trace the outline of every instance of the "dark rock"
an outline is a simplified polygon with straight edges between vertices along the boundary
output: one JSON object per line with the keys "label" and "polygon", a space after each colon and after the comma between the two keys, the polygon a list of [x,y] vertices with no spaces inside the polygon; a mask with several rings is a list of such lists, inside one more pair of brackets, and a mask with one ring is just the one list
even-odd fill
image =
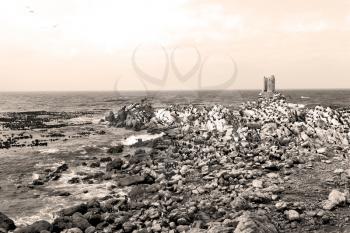
{"label": "dark rock", "polygon": [[118,170],[120,170],[123,165],[123,161],[119,158],[118,158],[116,159],[115,159],[107,164],[106,167],[106,171],[109,172],[110,172],[115,169]]}
{"label": "dark rock", "polygon": [[102,230],[108,226],[109,224],[106,222],[102,222],[98,224],[97,223],[96,229],[98,230]]}
{"label": "dark rock", "polygon": [[40,180],[41,179],[37,179],[33,181],[32,184],[33,185],[37,186],[42,185],[44,185],[44,181]]}
{"label": "dark rock", "polygon": [[112,147],[108,149],[107,153],[111,154],[115,154],[122,153],[124,148],[124,146],[122,145],[119,145]]}
{"label": "dark rock", "polygon": [[9,218],[4,214],[0,212],[0,228],[4,229],[6,231],[14,230],[16,227],[14,221]]}
{"label": "dark rock", "polygon": [[101,221],[102,219],[100,214],[92,212],[87,212],[84,216],[89,222],[91,225],[96,226],[100,223],[101,223]]}
{"label": "dark rock", "polygon": [[105,120],[105,121],[112,122],[116,121],[115,120],[115,116],[113,112],[114,111],[111,111],[106,115]]}
{"label": "dark rock", "polygon": [[85,214],[87,211],[87,205],[85,204],[80,204],[69,208],[67,208],[61,211],[62,215],[65,216],[72,216],[73,214],[79,212],[77,213]]}
{"label": "dark rock", "polygon": [[123,178],[122,178],[118,180],[120,185],[123,186],[128,186],[142,184],[150,184],[154,183],[154,181],[151,177],[147,176],[139,175],[133,175],[135,176],[131,176]]}
{"label": "dark rock", "polygon": [[100,161],[101,163],[110,162],[112,161],[112,158],[110,157],[103,157],[105,158],[101,158]]}
{"label": "dark rock", "polygon": [[136,229],[136,227],[135,223],[131,222],[127,222],[123,224],[123,228],[126,233],[129,233]]}
{"label": "dark rock", "polygon": [[72,221],[75,226],[79,228],[83,231],[84,231],[91,226],[91,225],[88,220],[84,218],[82,214],[78,213],[74,213],[72,217]]}
{"label": "dark rock", "polygon": [[47,231],[51,232],[52,230],[52,226],[49,222],[41,220],[34,223],[33,224],[23,228],[17,229],[16,228],[15,233],[40,233],[42,231]]}
{"label": "dark rock", "polygon": [[100,208],[100,201],[99,203],[96,199],[92,199],[94,200],[90,200],[87,204],[87,206],[89,209],[96,208]]}
{"label": "dark rock", "polygon": [[100,162],[94,162],[90,164],[91,169],[92,168],[95,168],[100,167]]}
{"label": "dark rock", "polygon": [[62,230],[67,229],[73,228],[74,226],[73,222],[71,217],[59,217],[55,219],[52,225],[53,227],[53,228],[52,232],[56,233],[60,233]]}
{"label": "dark rock", "polygon": [[71,193],[64,191],[55,191],[50,194],[53,196],[66,196],[64,197],[69,196],[71,195]]}
{"label": "dark rock", "polygon": [[68,181],[69,184],[76,184],[80,183],[80,178],[78,177],[74,177],[69,180]]}

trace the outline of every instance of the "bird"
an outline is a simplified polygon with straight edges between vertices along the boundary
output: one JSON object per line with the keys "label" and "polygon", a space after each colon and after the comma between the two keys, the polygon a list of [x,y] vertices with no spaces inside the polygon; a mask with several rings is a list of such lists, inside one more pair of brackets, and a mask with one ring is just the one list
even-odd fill
{"label": "bird", "polygon": [[35,12],[33,9],[32,10],[30,6],[26,6],[26,8],[30,14],[31,13],[34,14]]}

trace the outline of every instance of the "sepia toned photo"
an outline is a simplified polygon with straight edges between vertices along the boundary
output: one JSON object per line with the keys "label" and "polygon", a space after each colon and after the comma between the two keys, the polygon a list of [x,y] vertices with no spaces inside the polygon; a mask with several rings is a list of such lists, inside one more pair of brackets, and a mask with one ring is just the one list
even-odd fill
{"label": "sepia toned photo", "polygon": [[350,0],[265,0],[0,0],[0,233],[307,233],[350,233]]}

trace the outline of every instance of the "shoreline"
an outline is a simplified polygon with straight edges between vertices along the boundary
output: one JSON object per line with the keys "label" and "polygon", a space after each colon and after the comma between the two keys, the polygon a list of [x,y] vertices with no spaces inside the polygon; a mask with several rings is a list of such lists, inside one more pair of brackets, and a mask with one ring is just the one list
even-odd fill
{"label": "shoreline", "polygon": [[[152,133],[165,132],[165,136],[147,142],[141,141],[136,146],[110,147],[112,154],[101,151],[102,157],[86,161],[84,166],[106,169],[106,171],[95,175],[84,174],[71,182],[81,182],[85,175],[91,177],[85,181],[97,183],[107,179],[111,184],[109,195],[101,200],[93,201],[63,210],[63,214],[52,223],[40,223],[51,232],[79,232],[79,230],[69,231],[68,228],[80,228],[81,232],[88,230],[111,232],[144,232],[181,232],[185,231],[202,232],[248,232],[255,229],[255,232],[293,232],[297,229],[332,229],[332,222],[339,220],[331,218],[332,213],[340,211],[349,200],[344,176],[347,180],[346,160],[342,156],[348,153],[345,139],[338,136],[329,136],[327,143],[320,139],[323,132],[313,132],[299,124],[323,112],[330,112],[332,117],[342,113],[327,109],[315,110],[285,104],[281,95],[270,101],[264,100],[260,103],[246,103],[241,107],[240,116],[223,107],[181,107],[157,110],[147,104],[140,103],[125,107],[123,111],[107,115],[106,122],[112,127],[125,127],[138,130],[147,130]],[[313,200],[315,207],[288,199],[290,190],[295,192],[301,181],[293,173],[298,172],[307,177],[307,171],[320,175],[318,170],[313,171],[315,167],[327,166],[331,169],[338,162],[340,167],[333,178],[334,182],[340,182],[337,186],[331,185],[322,192],[323,201]],[[327,120],[325,124],[316,128],[328,127],[336,132],[341,127],[336,122]],[[129,192],[124,196],[115,194],[119,188],[126,188]],[[39,224],[25,228],[21,232],[28,232]],[[261,225],[269,227],[265,230],[259,229]],[[328,146],[329,141],[333,141],[333,146]],[[78,224],[84,221],[84,226]],[[269,113],[264,116],[263,111]],[[45,177],[50,176],[48,172]]]}

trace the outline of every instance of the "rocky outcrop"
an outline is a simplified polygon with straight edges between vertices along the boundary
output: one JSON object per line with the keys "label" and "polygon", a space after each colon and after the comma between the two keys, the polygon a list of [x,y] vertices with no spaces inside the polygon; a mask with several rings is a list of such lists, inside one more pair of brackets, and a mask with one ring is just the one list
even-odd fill
{"label": "rocky outcrop", "polygon": [[0,232],[2,231],[7,232],[15,229],[16,227],[16,226],[13,220],[12,220],[4,214],[0,212]]}
{"label": "rocky outcrop", "polygon": [[146,128],[152,117],[154,117],[154,110],[151,104],[149,103],[145,100],[144,100],[139,103],[137,103],[122,107],[115,115],[112,111],[106,116],[105,120],[108,121],[110,126],[118,127],[122,127],[129,128],[135,130],[141,130]]}

